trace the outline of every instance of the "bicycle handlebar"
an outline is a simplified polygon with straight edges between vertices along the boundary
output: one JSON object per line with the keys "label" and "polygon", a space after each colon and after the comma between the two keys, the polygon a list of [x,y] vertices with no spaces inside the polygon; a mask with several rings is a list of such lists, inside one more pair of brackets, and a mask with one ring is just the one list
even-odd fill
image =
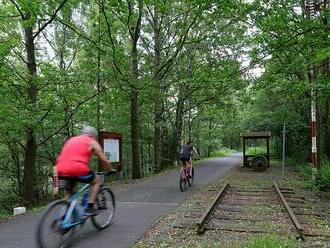
{"label": "bicycle handlebar", "polygon": [[119,171],[115,170],[111,170],[113,171],[105,172],[95,172],[95,174],[100,175],[109,176],[114,174]]}

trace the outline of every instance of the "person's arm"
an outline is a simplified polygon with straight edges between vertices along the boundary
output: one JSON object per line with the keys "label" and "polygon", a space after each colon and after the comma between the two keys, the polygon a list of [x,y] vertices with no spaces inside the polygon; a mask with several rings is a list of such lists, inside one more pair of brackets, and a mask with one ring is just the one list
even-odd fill
{"label": "person's arm", "polygon": [[194,147],[192,147],[193,150],[199,159],[201,159],[200,156]]}
{"label": "person's arm", "polygon": [[108,161],[104,154],[101,146],[97,141],[93,141],[91,144],[91,150],[96,156],[100,161],[102,166],[103,170],[110,171],[112,170],[112,165],[111,167],[110,161]]}

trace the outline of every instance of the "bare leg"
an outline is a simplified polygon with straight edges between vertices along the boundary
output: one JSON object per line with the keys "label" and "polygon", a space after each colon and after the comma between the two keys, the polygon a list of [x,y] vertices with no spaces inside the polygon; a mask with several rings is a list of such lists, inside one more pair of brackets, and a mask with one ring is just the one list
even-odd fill
{"label": "bare leg", "polygon": [[189,170],[188,172],[189,168],[189,161],[185,161],[185,165],[184,168],[185,172],[185,176],[186,178],[189,174]]}
{"label": "bare leg", "polygon": [[99,175],[95,175],[95,176],[94,180],[90,183],[90,195],[88,204],[89,203],[95,203],[96,197],[101,185],[101,179]]}
{"label": "bare leg", "polygon": [[182,179],[185,179],[186,175],[186,161],[182,161],[182,167],[181,171],[183,171],[184,178]]}
{"label": "bare leg", "polygon": [[190,176],[191,174],[191,161],[189,161],[191,160],[187,161],[186,167],[187,169],[186,168],[187,171],[187,175]]}

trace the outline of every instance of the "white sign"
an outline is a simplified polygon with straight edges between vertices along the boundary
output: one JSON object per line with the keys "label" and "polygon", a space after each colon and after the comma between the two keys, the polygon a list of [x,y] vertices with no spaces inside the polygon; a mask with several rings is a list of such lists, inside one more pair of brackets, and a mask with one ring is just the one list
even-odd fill
{"label": "white sign", "polygon": [[118,162],[120,161],[119,152],[119,140],[117,139],[104,139],[104,152],[107,159],[111,162]]}

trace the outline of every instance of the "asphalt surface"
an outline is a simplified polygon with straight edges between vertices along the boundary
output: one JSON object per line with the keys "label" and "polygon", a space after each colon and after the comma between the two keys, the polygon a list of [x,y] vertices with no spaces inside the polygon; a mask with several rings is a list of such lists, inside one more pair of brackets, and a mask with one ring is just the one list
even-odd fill
{"label": "asphalt surface", "polygon": [[[110,247],[115,248],[132,247],[137,240],[142,235],[160,218],[164,216],[184,200],[197,189],[226,174],[241,158],[241,154],[237,153],[227,157],[204,161],[195,167],[195,179],[194,186],[190,188],[185,192],[181,192],[179,188],[179,168],[143,180],[137,183],[115,187],[114,192],[116,196],[117,207],[113,223],[110,227],[102,231],[97,231],[88,220],[84,226],[76,233],[72,247],[93,247],[103,248]],[[40,213],[35,213],[16,217],[11,220],[0,223],[0,248],[25,248],[36,247],[35,238],[35,231]]]}

